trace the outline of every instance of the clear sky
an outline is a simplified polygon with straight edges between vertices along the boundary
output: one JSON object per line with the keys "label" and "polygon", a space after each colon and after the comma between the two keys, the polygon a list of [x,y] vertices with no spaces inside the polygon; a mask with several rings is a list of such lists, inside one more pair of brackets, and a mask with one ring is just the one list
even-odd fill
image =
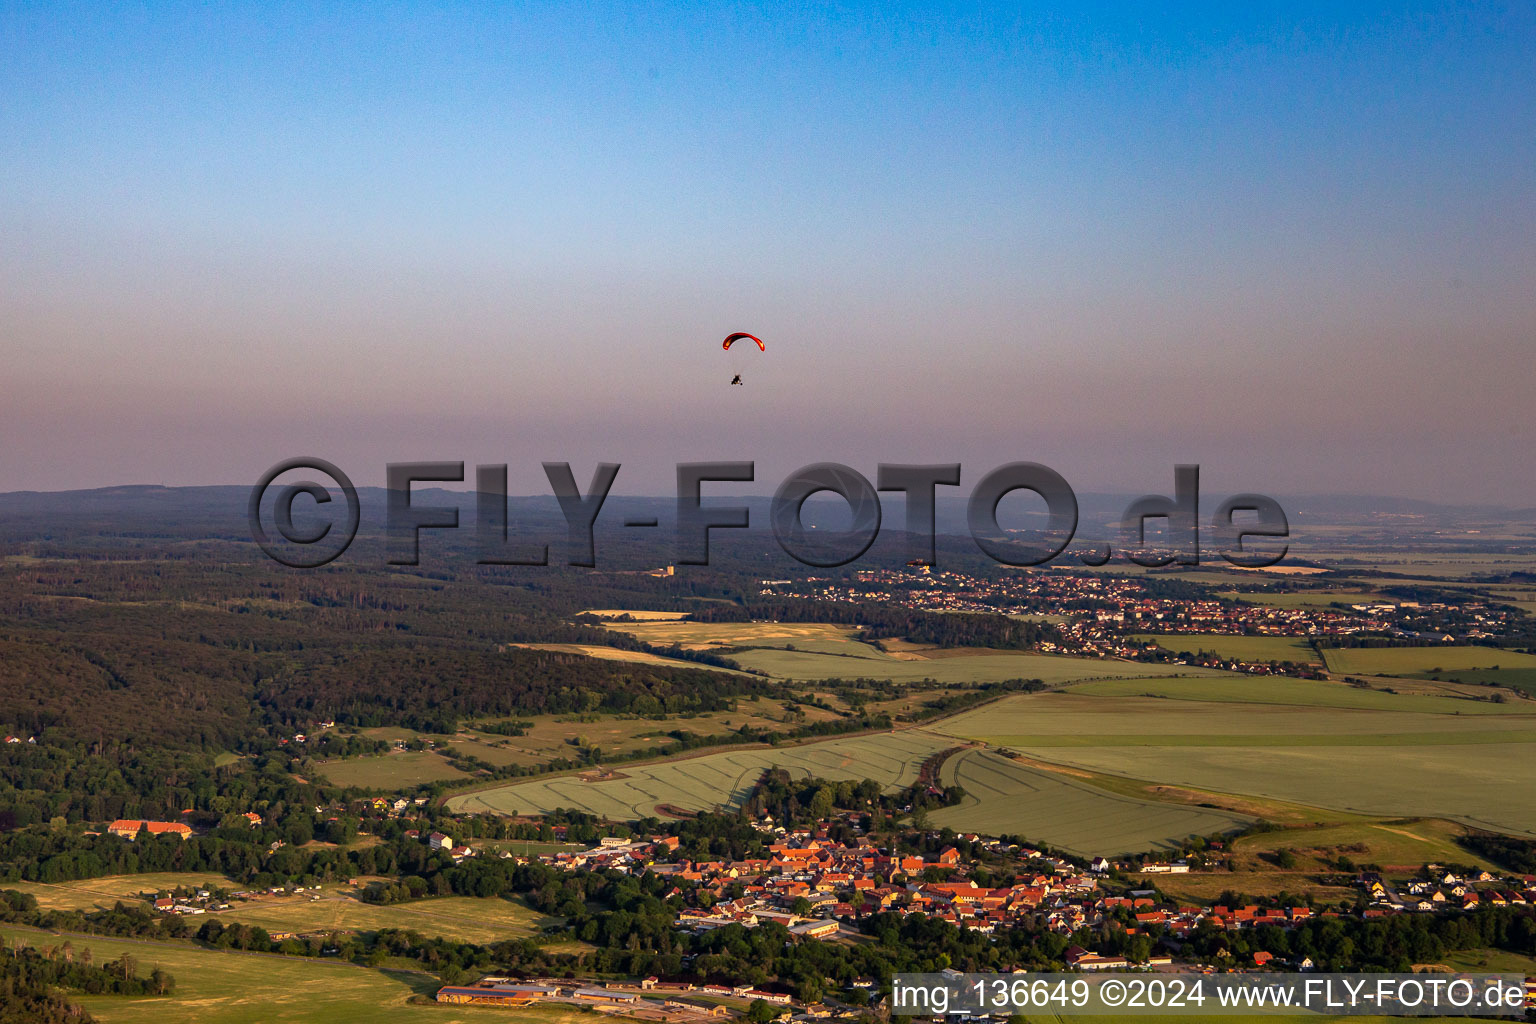
{"label": "clear sky", "polygon": [[[513,491],[545,491],[539,461],[624,462],[615,492],[668,493],[678,460],[756,459],[763,492],[804,462],[961,461],[969,484],[1001,461],[1041,460],[1084,490],[1170,489],[1174,462],[1200,462],[1214,486],[1282,493],[1348,492],[1536,505],[1531,459],[1536,351],[1536,21],[1529,4],[1426,5],[976,6],[802,8],[789,5],[2,4],[0,18],[0,490],[158,483],[246,483],[288,455],[320,454],[374,485],[391,459],[510,462]],[[721,352],[720,338],[739,329],[764,337],[769,351]]]}

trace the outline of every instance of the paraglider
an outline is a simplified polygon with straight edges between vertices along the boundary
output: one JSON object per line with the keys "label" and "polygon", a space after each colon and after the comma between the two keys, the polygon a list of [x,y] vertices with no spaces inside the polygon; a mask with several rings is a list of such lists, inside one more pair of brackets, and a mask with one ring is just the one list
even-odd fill
{"label": "paraglider", "polygon": [[[756,343],[760,351],[766,351],[766,346],[761,339],[753,335],[742,332],[738,332],[728,335],[724,340],[722,349],[729,351],[733,343],[743,339],[748,339]],[[731,385],[743,385],[741,374],[736,374],[731,381]]]}

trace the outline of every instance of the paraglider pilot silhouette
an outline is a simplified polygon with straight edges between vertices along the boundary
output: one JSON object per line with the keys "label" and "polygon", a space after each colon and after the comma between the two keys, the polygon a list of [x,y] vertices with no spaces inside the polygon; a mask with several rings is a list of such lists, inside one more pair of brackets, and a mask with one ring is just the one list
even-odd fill
{"label": "paraglider pilot silhouette", "polygon": [[[742,339],[749,339],[757,344],[760,350],[766,352],[766,347],[762,340],[750,334],[738,332],[731,334],[724,339],[723,349],[729,351],[733,343]],[[744,385],[740,374],[736,374],[731,381],[730,385]]]}

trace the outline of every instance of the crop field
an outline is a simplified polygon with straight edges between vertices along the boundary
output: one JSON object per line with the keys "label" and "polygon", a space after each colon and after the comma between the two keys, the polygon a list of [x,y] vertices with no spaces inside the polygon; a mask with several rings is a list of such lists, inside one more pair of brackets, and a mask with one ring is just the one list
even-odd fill
{"label": "crop field", "polygon": [[1445,818],[1495,830],[1536,834],[1536,810],[1525,779],[1509,768],[1536,757],[1536,712],[1519,703],[1499,704],[1425,695],[1396,695],[1335,684],[1275,679],[1228,679],[1093,682],[1067,692],[1013,696],[934,725],[933,730],[1001,745],[1056,763],[1114,776],[1373,815]]}
{"label": "crop field", "polygon": [[1320,662],[1319,657],[1309,642],[1302,638],[1273,636],[1234,636],[1214,634],[1142,634],[1137,639],[1154,642],[1163,649],[1187,655],[1208,651],[1221,658],[1263,663],[1273,661],[1307,664]]}
{"label": "crop field", "polygon": [[685,611],[669,611],[610,609],[593,609],[582,613],[602,619],[615,619],[626,617],[638,621],[673,621],[685,618],[690,613]]}
{"label": "crop field", "polygon": [[452,766],[440,755],[431,751],[405,751],[400,752],[335,760],[322,763],[317,770],[331,783],[342,786],[352,786],[384,790],[408,789],[424,783],[466,778],[465,774]]}
{"label": "crop field", "polygon": [[1250,818],[1225,811],[1158,802],[1110,793],[1067,775],[1037,770],[990,750],[974,749],[957,753],[945,761],[940,777],[946,785],[960,784],[968,794],[962,803],[930,813],[933,826],[993,834],[1013,834],[1086,855],[1131,852],[1176,847],[1186,838],[1238,830],[1251,822]]}
{"label": "crop field", "polygon": [[1324,650],[1328,671],[1341,674],[1414,676],[1457,675],[1466,670],[1494,669],[1509,670],[1536,670],[1536,656],[1513,651],[1477,646],[1434,646],[1428,647],[1370,648],[1336,648]]}
{"label": "crop field", "polygon": [[575,774],[520,782],[451,798],[447,805],[453,813],[546,813],[560,807],[577,809],[605,817],[626,820],[656,814],[658,805],[667,805],[694,812],[741,801],[768,767],[783,767],[796,776],[844,780],[872,779],[891,789],[914,781],[921,762],[930,754],[954,744],[951,739],[917,730],[831,739],[794,746],[730,750],[650,764],[621,766],[613,778],[587,782]]}

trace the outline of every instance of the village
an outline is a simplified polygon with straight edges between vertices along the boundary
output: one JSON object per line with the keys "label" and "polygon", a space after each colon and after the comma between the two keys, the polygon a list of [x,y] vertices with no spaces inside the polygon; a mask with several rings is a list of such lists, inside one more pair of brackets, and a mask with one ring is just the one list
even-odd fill
{"label": "village", "polygon": [[761,580],[763,595],[845,603],[892,603],[919,610],[1039,616],[1056,622],[1064,641],[1040,643],[1042,653],[1189,664],[1255,674],[1316,675],[1309,665],[1214,657],[1178,657],[1137,635],[1151,633],[1344,639],[1363,634],[1422,644],[1476,643],[1498,639],[1521,621],[1520,611],[1472,598],[1460,602],[1344,599],[1326,604],[1289,607],[1247,602],[1229,597],[1159,596],[1146,578],[1051,569],[987,577],[910,565],[904,569],[859,569],[847,579],[810,577],[802,581]]}

